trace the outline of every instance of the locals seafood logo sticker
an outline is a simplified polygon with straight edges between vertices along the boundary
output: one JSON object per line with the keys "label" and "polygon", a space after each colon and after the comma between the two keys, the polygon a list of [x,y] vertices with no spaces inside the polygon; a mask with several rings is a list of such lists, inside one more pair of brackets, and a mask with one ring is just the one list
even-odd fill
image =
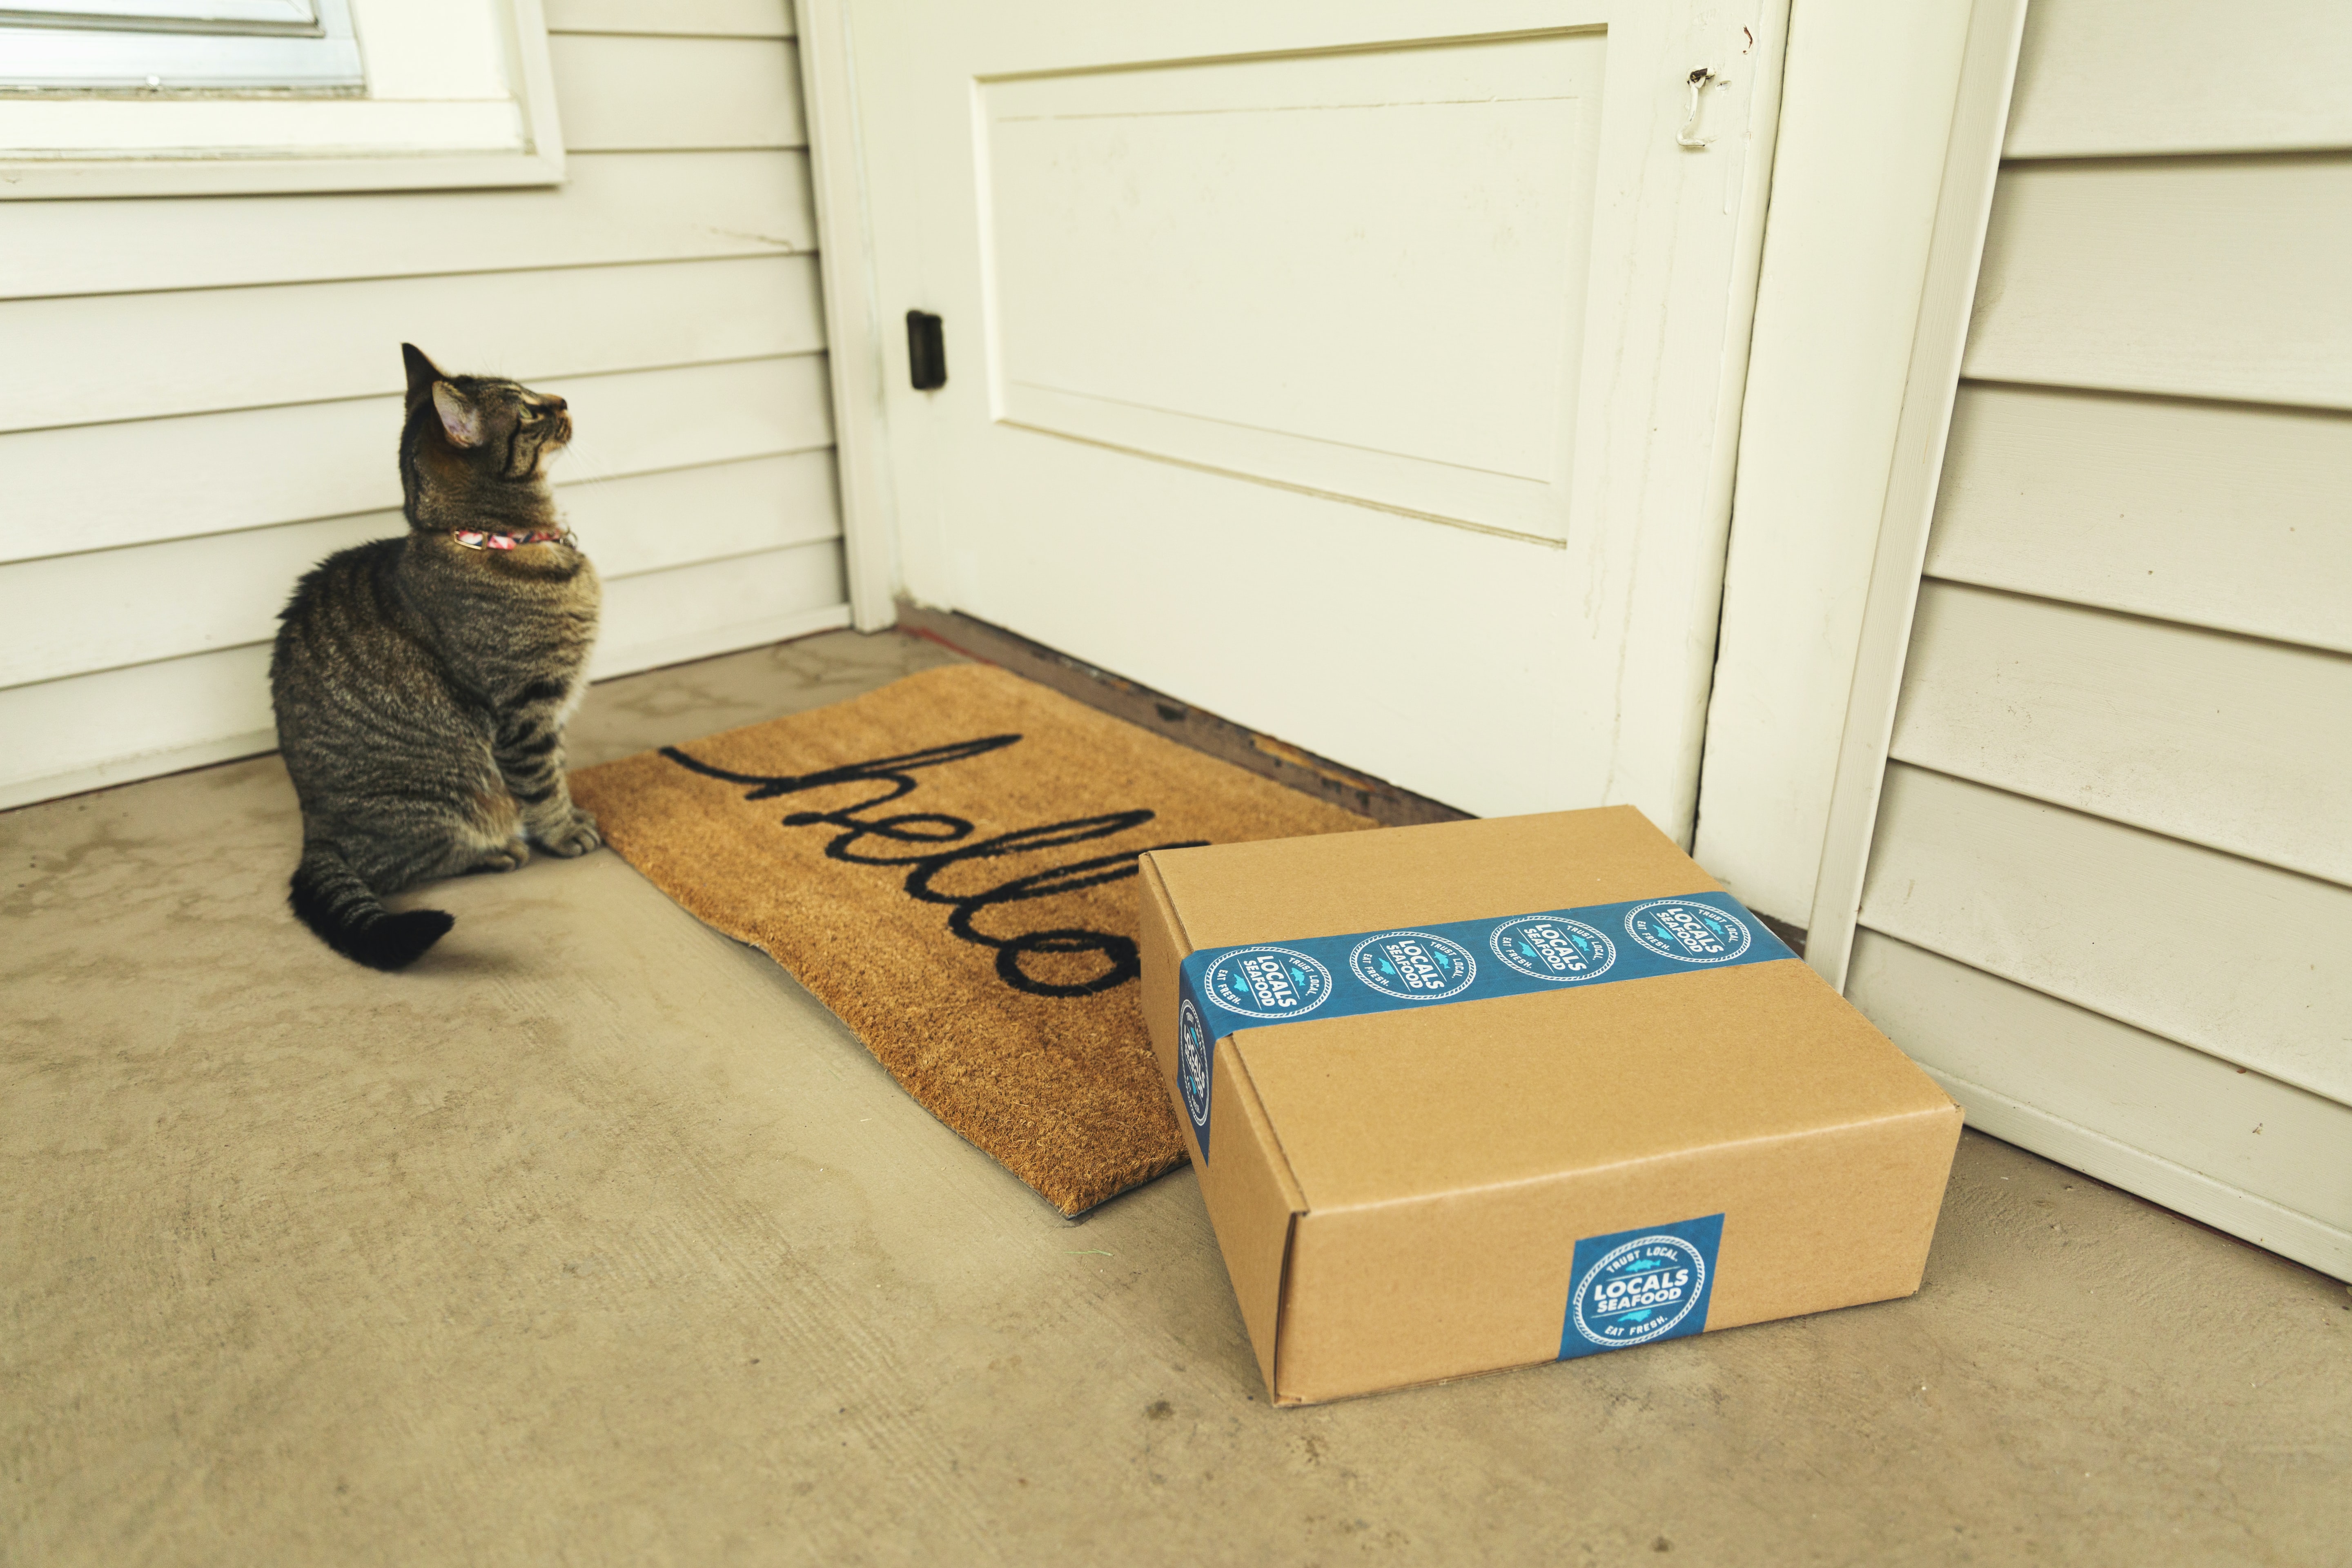
{"label": "locals seafood logo sticker", "polygon": [[1179,1026],[1179,1081],[1186,1110],[1197,1131],[1206,1130],[1210,1114],[1210,1045],[1198,1011],[1189,998],[1181,1004]]}
{"label": "locals seafood logo sticker", "polygon": [[1707,964],[1729,963],[1746,953],[1754,941],[1745,921],[1710,904],[1686,900],[1661,900],[1641,904],[1625,915],[1624,928],[1633,940],[1653,953],[1680,963]]}
{"label": "locals seafood logo sticker", "polygon": [[1705,1327],[1723,1216],[1718,1215],[1644,1230],[1584,1239],[1577,1245],[1560,1353],[1563,1359],[1648,1343],[1701,1331]]}
{"label": "locals seafood logo sticker", "polygon": [[1422,931],[1397,931],[1368,938],[1356,944],[1349,956],[1349,970],[1359,981],[1381,995],[1412,1001],[1437,1001],[1454,996],[1468,987],[1476,975],[1476,963],[1467,949],[1448,938]]}
{"label": "locals seafood logo sticker", "polygon": [[1553,984],[1569,984],[1593,979],[1605,973],[1615,961],[1616,950],[1610,938],[1592,926],[1560,915],[1523,917],[1499,925],[1490,935],[1489,945],[1498,960],[1517,973]]}
{"label": "locals seafood logo sticker", "polygon": [[1318,1008],[1329,997],[1332,981],[1328,968],[1310,955],[1286,947],[1261,946],[1236,950],[1219,958],[1207,971],[1202,983],[1210,999],[1227,1011],[1254,1019],[1287,1019],[1299,1017]]}
{"label": "locals seafood logo sticker", "polygon": [[1646,1342],[1664,1336],[1690,1315],[1706,1280],[1706,1264],[1693,1246],[1672,1237],[1655,1236],[1640,1238],[1610,1254],[1580,1281],[1575,1296],[1574,1314],[1577,1330],[1593,1342],[1612,1347]]}

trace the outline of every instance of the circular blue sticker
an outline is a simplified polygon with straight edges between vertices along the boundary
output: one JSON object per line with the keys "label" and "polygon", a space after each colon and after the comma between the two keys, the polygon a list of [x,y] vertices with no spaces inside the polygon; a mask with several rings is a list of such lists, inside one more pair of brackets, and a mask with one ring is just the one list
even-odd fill
{"label": "circular blue sticker", "polygon": [[1333,983],[1328,969],[1313,957],[1287,947],[1261,946],[1234,950],[1213,962],[1202,975],[1202,987],[1209,999],[1223,1009],[1246,1017],[1266,1019],[1291,1019],[1311,1012],[1328,999]]}
{"label": "circular blue sticker", "polygon": [[1197,1130],[1205,1129],[1210,1117],[1209,1079],[1211,1046],[1198,1011],[1188,997],[1180,1007],[1179,1080],[1186,1111]]}
{"label": "circular blue sticker", "polygon": [[1590,924],[1559,916],[1538,915],[1515,919],[1497,926],[1489,936],[1489,945],[1500,962],[1522,975],[1551,983],[1569,984],[1592,979],[1609,970],[1617,953],[1612,941]]}
{"label": "circular blue sticker", "polygon": [[1448,938],[1420,931],[1397,931],[1372,936],[1360,942],[1350,952],[1349,968],[1354,976],[1380,994],[1408,1000],[1433,1001],[1454,996],[1469,986],[1477,973],[1475,959],[1467,949]]}
{"label": "circular blue sticker", "polygon": [[1659,900],[1639,905],[1625,916],[1624,926],[1630,936],[1646,950],[1675,962],[1700,964],[1724,963],[1743,955],[1752,944],[1752,935],[1746,922],[1710,904],[1683,900]]}
{"label": "circular blue sticker", "polygon": [[1687,1318],[1704,1293],[1706,1262],[1697,1246],[1678,1237],[1658,1233],[1631,1240],[1608,1252],[1578,1280],[1570,1297],[1570,1322],[1579,1334],[1594,1344],[1612,1348],[1645,1343],[1669,1334]]}

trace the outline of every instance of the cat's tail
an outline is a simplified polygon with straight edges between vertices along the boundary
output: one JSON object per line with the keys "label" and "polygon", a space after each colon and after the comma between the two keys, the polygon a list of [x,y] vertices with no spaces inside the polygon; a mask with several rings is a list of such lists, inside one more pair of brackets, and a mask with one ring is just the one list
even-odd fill
{"label": "cat's tail", "polygon": [[301,921],[336,952],[361,963],[383,971],[397,971],[415,961],[455,924],[453,915],[433,909],[390,913],[332,843],[305,842],[302,858],[291,879],[290,906]]}

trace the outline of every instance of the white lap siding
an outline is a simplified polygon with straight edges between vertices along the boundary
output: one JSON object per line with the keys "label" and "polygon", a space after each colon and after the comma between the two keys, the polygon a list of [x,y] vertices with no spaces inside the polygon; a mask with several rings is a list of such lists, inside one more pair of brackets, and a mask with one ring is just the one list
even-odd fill
{"label": "white lap siding", "polygon": [[569,158],[566,184],[552,189],[5,203],[0,331],[12,372],[0,390],[0,807],[271,749],[267,647],[294,577],[331,550],[398,531],[399,342],[414,340],[446,366],[508,374],[570,398],[580,437],[555,469],[561,503],[609,584],[595,675],[610,676],[847,624],[813,215],[791,15],[783,0],[548,0],[551,51]]}
{"label": "white lap siding", "polygon": [[1848,977],[1848,993],[1962,1101],[1971,1123],[2343,1278],[2352,1278],[2352,296],[2342,287],[2352,246],[2352,126],[2340,94],[2282,92],[2318,58],[2352,61],[2352,9],[2335,0],[2061,0],[2033,5]]}

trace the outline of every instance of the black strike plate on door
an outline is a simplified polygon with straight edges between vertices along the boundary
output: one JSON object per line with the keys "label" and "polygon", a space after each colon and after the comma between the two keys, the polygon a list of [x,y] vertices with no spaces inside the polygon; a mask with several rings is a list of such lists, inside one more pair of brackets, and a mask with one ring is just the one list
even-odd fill
{"label": "black strike plate on door", "polygon": [[947,378],[941,316],[919,310],[909,310],[907,315],[910,379],[915,390],[931,391],[945,385]]}

